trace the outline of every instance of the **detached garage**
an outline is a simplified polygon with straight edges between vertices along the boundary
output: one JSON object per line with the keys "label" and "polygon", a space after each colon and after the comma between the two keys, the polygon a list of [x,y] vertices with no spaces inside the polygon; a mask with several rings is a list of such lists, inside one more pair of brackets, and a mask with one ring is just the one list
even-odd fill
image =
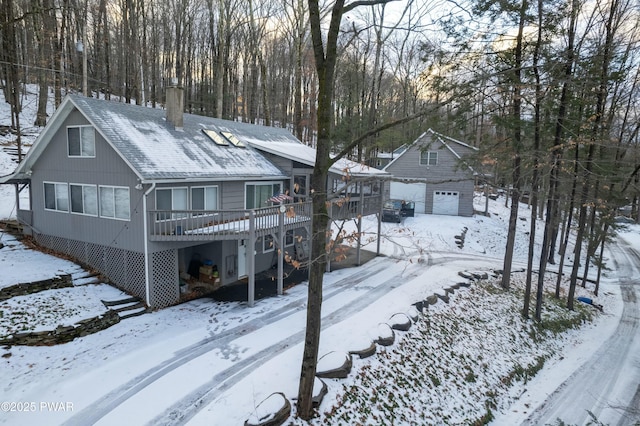
{"label": "detached garage", "polygon": [[387,165],[383,170],[394,176],[389,188],[391,199],[401,199],[415,202],[415,213],[422,213],[444,215],[472,216],[474,212],[473,205],[473,199],[475,180],[475,172],[465,163],[465,157],[473,156],[478,150],[473,147],[429,129],[410,145],[406,150]]}

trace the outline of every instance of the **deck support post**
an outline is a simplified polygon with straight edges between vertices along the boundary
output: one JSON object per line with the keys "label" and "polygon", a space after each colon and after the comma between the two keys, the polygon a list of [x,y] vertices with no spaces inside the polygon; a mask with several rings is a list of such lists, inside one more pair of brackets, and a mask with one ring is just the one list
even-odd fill
{"label": "deck support post", "polygon": [[378,205],[377,222],[377,240],[376,255],[380,257],[381,247],[381,234],[383,209],[384,201],[384,195],[383,197],[384,189],[384,185],[381,181],[381,187]]}
{"label": "deck support post", "polygon": [[281,208],[278,218],[279,217],[278,243],[277,246],[278,253],[277,258],[277,294],[282,296],[283,292],[283,273],[284,241],[284,220],[285,210]]}
{"label": "deck support post", "polygon": [[356,265],[359,266],[361,265],[361,253],[362,219],[364,212],[364,187],[363,183],[359,183],[360,189],[360,197],[358,205],[357,226],[357,238],[356,261]]}
{"label": "deck support post", "polygon": [[255,300],[255,245],[256,241],[255,232],[255,214],[254,210],[249,210],[249,243],[247,249],[249,252],[247,257],[248,289],[248,306],[253,308]]}

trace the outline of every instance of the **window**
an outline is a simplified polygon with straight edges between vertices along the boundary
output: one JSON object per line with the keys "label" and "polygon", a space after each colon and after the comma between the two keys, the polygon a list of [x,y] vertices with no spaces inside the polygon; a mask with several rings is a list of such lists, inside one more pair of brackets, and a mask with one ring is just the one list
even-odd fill
{"label": "window", "polygon": [[100,186],[99,189],[100,211],[100,216],[103,217],[125,220],[130,220],[130,206],[129,187],[122,187]]}
{"label": "window", "polygon": [[343,189],[344,182],[342,180],[338,179],[333,179],[332,182],[332,192],[335,193],[339,191],[337,190]]}
{"label": "window", "polygon": [[45,210],[52,210],[68,212],[69,210],[69,204],[68,185],[65,183],[54,183],[44,182],[44,190]]}
{"label": "window", "polygon": [[235,146],[238,147],[245,147],[244,143],[237,138],[233,133],[227,132],[221,132],[221,134]]}
{"label": "window", "polygon": [[67,128],[68,138],[68,153],[69,157],[95,157],[95,129],[91,126],[80,126],[78,127],[71,127]]}
{"label": "window", "polygon": [[287,230],[285,233],[285,239],[284,243],[285,247],[288,247],[293,245],[294,243],[294,231],[292,230]]}
{"label": "window", "polygon": [[[165,188],[163,189],[156,189],[156,210],[188,210],[188,192],[187,188]],[[186,213],[179,214],[175,213],[171,215],[168,213],[158,213],[158,220],[165,220],[171,218],[175,219],[186,216]]]}
{"label": "window", "polygon": [[264,236],[263,241],[263,253],[271,252],[275,250],[275,245],[273,235],[269,234],[268,234]]}
{"label": "window", "polygon": [[95,185],[70,184],[71,206],[71,211],[74,213],[97,216],[98,212],[98,208],[97,189]]}
{"label": "window", "polygon": [[214,210],[218,209],[218,186],[208,186],[206,187],[191,187],[191,210]]}
{"label": "window", "polygon": [[271,182],[270,183],[250,184],[246,184],[245,189],[245,208],[248,209],[267,207],[267,200],[273,196],[279,194],[281,191],[281,183]]}
{"label": "window", "polygon": [[422,151],[420,154],[420,164],[423,165],[437,165],[438,157],[438,153],[433,151]]}
{"label": "window", "polygon": [[227,140],[225,139],[219,134],[216,131],[207,129],[202,129],[203,133],[209,137],[216,145],[223,146],[228,146],[229,144]]}

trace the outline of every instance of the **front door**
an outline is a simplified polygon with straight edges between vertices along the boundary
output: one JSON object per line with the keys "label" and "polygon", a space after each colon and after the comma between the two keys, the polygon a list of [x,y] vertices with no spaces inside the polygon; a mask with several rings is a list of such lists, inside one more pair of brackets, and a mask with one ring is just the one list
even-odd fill
{"label": "front door", "polygon": [[294,202],[302,201],[306,201],[307,189],[307,175],[294,175],[294,179],[293,194],[291,194],[294,198]]}
{"label": "front door", "polygon": [[238,252],[237,261],[238,263],[237,268],[238,274],[238,278],[241,278],[247,276],[246,267],[246,257],[247,249],[246,245],[248,240],[238,240]]}

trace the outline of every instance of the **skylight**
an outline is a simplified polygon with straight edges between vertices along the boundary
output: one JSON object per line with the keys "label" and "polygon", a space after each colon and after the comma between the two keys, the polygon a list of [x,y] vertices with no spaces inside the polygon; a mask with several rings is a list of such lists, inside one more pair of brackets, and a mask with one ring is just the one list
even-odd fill
{"label": "skylight", "polygon": [[228,146],[229,144],[230,143],[217,132],[213,130],[206,129],[202,129],[203,133],[209,137],[216,145],[224,146]]}
{"label": "skylight", "polygon": [[231,142],[234,146],[239,147],[245,147],[245,144],[241,141],[233,134],[229,132],[221,132],[222,135]]}

